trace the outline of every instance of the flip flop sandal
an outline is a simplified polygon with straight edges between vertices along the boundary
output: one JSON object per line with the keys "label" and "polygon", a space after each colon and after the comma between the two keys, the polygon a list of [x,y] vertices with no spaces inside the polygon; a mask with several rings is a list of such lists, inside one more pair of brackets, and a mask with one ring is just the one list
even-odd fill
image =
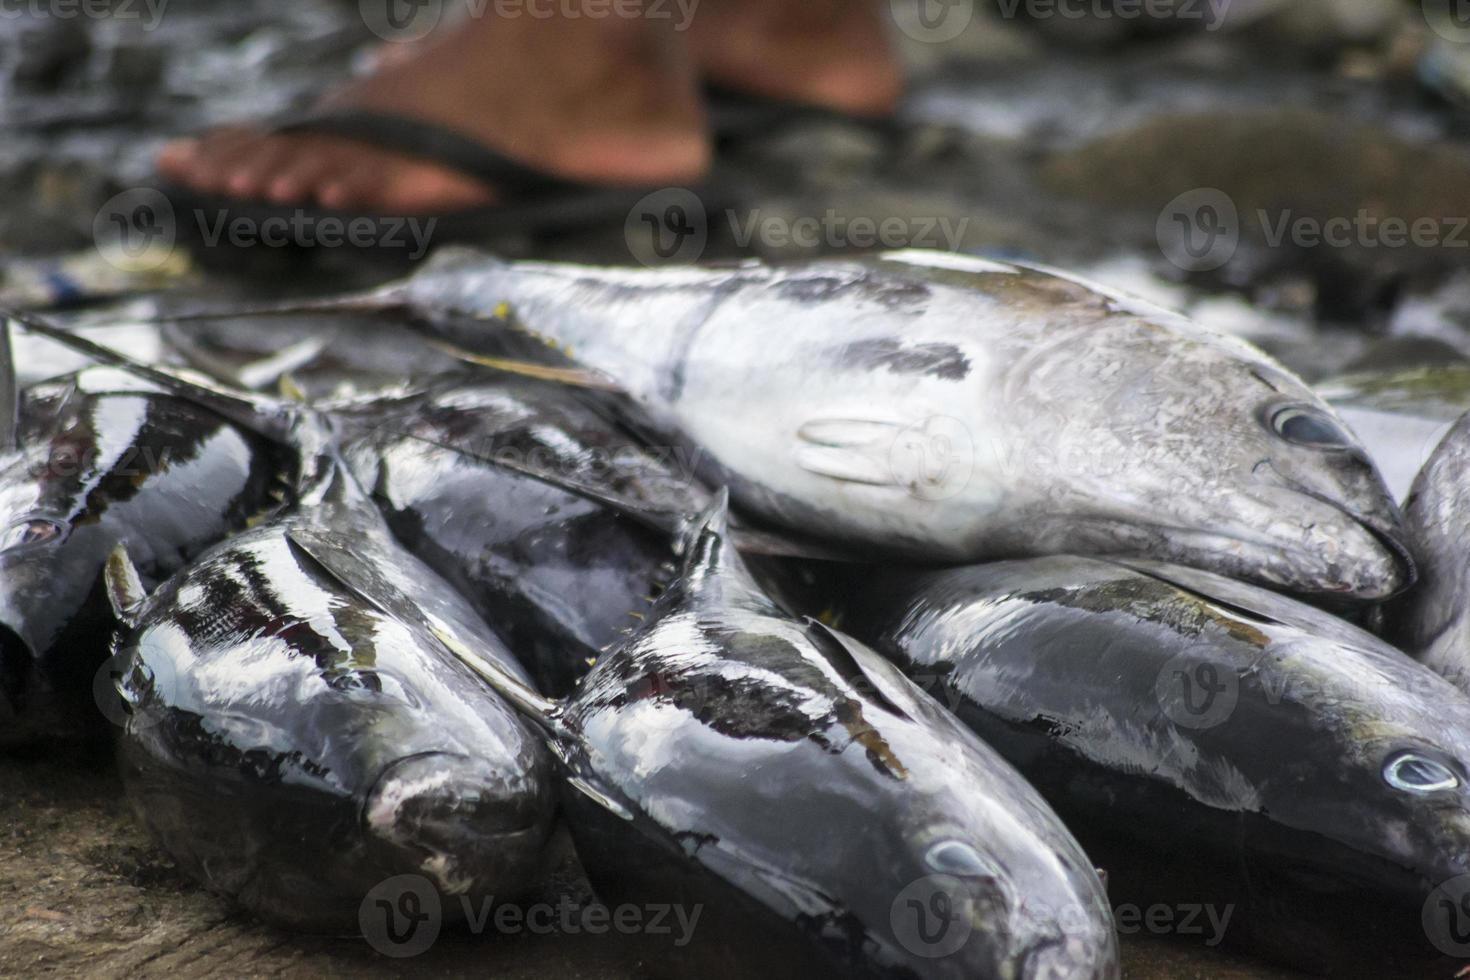
{"label": "flip flop sandal", "polygon": [[813,103],[780,99],[743,92],[713,83],[704,85],[707,115],[717,146],[726,146],[791,125],[835,123],[865,128],[884,136],[893,136],[905,129],[893,116],[870,116],[847,112]]}
{"label": "flip flop sandal", "polygon": [[[290,245],[304,249],[341,244],[374,252],[398,252],[414,260],[431,244],[485,240],[505,236],[539,237],[584,230],[621,222],[644,197],[669,186],[622,187],[590,184],[556,177],[509,158],[443,125],[385,112],[353,109],[315,112],[276,121],[268,131],[275,133],[311,133],[335,135],[445,166],[483,182],[508,202],[443,213],[405,215],[282,204],[198,191],[167,181],[157,187],[171,203],[179,236],[210,249],[265,244],[267,230],[278,240],[284,232]],[[710,184],[702,182],[686,189],[702,199],[713,191]]]}

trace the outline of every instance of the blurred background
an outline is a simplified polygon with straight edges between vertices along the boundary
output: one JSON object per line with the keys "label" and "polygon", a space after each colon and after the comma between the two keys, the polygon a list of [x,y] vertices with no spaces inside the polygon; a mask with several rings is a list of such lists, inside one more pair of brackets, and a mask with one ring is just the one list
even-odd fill
{"label": "blurred background", "polygon": [[[1055,263],[1130,288],[1260,341],[1314,380],[1351,368],[1380,338],[1413,336],[1437,342],[1436,353],[1470,353],[1470,152],[1464,138],[1470,102],[1470,19],[1454,0],[893,0],[889,13],[912,78],[898,128],[881,132],[835,120],[793,120],[724,148],[719,164],[734,199],[706,202],[694,246],[676,250],[679,260],[753,253],[773,257],[864,245],[926,245]],[[14,300],[95,299],[108,293],[177,284],[211,265],[183,247],[190,228],[165,228],[178,253],[61,276],[55,271],[142,222],[129,191],[152,183],[152,159],[163,141],[229,120],[257,119],[306,105],[333,81],[366,70],[382,36],[374,31],[373,0],[9,0],[0,13],[0,263],[0,293]],[[625,262],[651,255],[639,233],[689,232],[661,215],[545,240],[502,234],[483,243],[503,253]],[[375,278],[377,255],[261,247],[217,261],[234,276],[247,271]],[[430,18],[450,17],[460,0],[422,0],[415,9]],[[822,225],[815,237],[788,234],[803,216]],[[886,219],[896,235],[863,237],[861,231]]]}

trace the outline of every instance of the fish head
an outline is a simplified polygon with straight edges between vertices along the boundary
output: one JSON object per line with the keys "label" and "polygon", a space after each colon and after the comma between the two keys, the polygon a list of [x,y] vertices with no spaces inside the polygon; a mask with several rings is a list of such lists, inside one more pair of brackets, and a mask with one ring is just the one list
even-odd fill
{"label": "fish head", "polygon": [[[385,868],[418,867],[433,878],[445,893],[492,893],[526,877],[538,865],[550,830],[554,807],[550,781],[544,777],[545,763],[530,744],[521,745],[521,755],[505,755],[514,745],[514,738],[464,747],[479,754],[435,749],[405,756],[387,764],[365,797],[361,821],[370,845]],[[512,732],[515,720],[507,717],[501,721]]]}
{"label": "fish head", "polygon": [[46,686],[89,688],[91,672],[103,661],[109,618],[100,575],[112,547],[124,540],[139,567],[156,577],[246,518],[245,508],[267,481],[264,459],[246,435],[212,413],[156,393],[117,372],[91,369],[30,387],[22,396],[15,444],[0,456],[0,629],[4,629],[5,695],[14,709],[34,710]]}
{"label": "fish head", "polygon": [[[1245,825],[1244,839],[1267,874],[1290,877],[1296,873],[1293,851],[1299,847],[1334,869],[1329,891],[1379,895],[1373,912],[1414,947],[1433,954],[1424,937],[1439,894],[1461,908],[1470,908],[1470,701],[1445,680],[1384,645],[1354,650],[1313,637],[1297,641],[1283,659],[1312,665],[1309,672],[1284,679],[1277,703],[1259,709],[1283,717],[1300,712],[1311,737],[1286,738],[1279,729],[1261,744],[1296,744],[1295,757],[1275,762],[1272,774],[1254,779],[1260,807],[1270,821]],[[1321,886],[1320,867],[1302,869],[1297,885]]]}
{"label": "fish head", "polygon": [[1044,514],[1026,532],[1051,534],[1050,550],[1160,558],[1295,592],[1378,601],[1408,588],[1415,576],[1402,514],[1363,446],[1334,411],[1301,381],[1250,348],[1210,334],[1197,338],[1149,330],[1151,320],[1127,320],[1098,328],[1113,333],[1121,355],[1109,360],[1090,343],[1062,356],[1071,366],[1048,382],[1064,391],[1102,391],[1096,399],[1052,397],[1052,410],[1028,414],[1028,426],[1048,426],[1051,451],[1042,455]]}
{"label": "fish head", "polygon": [[945,707],[924,695],[887,662],[853,640],[848,647],[875,691],[908,720],[888,728],[887,747],[897,761],[943,745],[945,765],[904,770],[890,834],[872,834],[873,852],[866,874],[886,865],[891,869],[882,880],[904,884],[891,901],[886,918],[895,945],[934,968],[932,976],[1007,976],[1037,980],[1066,977],[1103,979],[1117,977],[1118,952],[1115,928],[1102,880],[1078,843],[1047,803],[1015,769],[962,725]]}
{"label": "fish head", "polygon": [[1470,692],[1470,603],[1465,602],[1470,589],[1470,459],[1470,415],[1466,415],[1446,434],[1414,480],[1405,506],[1407,523],[1421,573],[1420,585],[1386,608],[1385,635],[1419,660],[1452,681],[1461,691]]}
{"label": "fish head", "polygon": [[74,523],[94,473],[88,471],[87,460],[95,460],[73,387],[43,385],[29,391],[23,402],[17,445],[0,457],[0,680],[7,705],[18,713],[23,703],[35,697],[36,661],[54,645],[63,628],[86,599],[105,555],[91,553],[84,535],[73,535]]}
{"label": "fish head", "polygon": [[[911,953],[963,969],[954,975],[1012,976],[1029,980],[1066,977],[1103,978],[1115,975],[1117,951],[1112,923],[1096,872],[1083,862],[1073,867],[1072,855],[1045,848],[1004,828],[996,827],[1004,835],[983,842],[967,840],[964,833],[938,833],[920,837],[914,877],[893,902],[891,921],[896,940]],[[1079,890],[1078,881],[1092,878]]]}

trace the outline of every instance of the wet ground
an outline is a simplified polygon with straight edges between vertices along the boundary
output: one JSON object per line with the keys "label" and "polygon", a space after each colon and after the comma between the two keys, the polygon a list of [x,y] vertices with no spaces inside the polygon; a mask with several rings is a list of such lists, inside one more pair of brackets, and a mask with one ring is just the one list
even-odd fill
{"label": "wet ground", "polygon": [[[732,200],[707,203],[705,257],[802,255],[812,250],[762,234],[741,242],[749,218],[886,218],[951,220],[952,239],[906,242],[1046,260],[1137,291],[1259,342],[1313,381],[1348,375],[1334,390],[1358,407],[1361,428],[1391,415],[1383,445],[1409,453],[1393,467],[1411,475],[1417,453],[1466,403],[1467,378],[1412,380],[1414,370],[1470,359],[1470,249],[1274,246],[1256,223],[1244,222],[1228,263],[1191,271],[1170,260],[1159,222],[1179,196],[1204,188],[1223,192],[1241,216],[1271,209],[1322,220],[1359,213],[1403,217],[1470,215],[1470,150],[1438,40],[1408,4],[1361,1],[1290,5],[1237,2],[1241,23],[1221,31],[1136,30],[1115,24],[1025,24],[982,17],[947,45],[908,43],[917,81],[906,114],[912,125],[897,137],[831,122],[768,132],[732,153],[724,169]],[[47,303],[164,284],[175,303],[231,295],[254,301],[395,272],[396,264],[349,252],[176,259],[136,279],[95,260],[93,224],[109,200],[147,180],[149,159],[163,138],[227,118],[260,115],[301,104],[322,82],[359,61],[370,39],[351,4],[319,0],[237,0],[179,5],[157,23],[7,20],[0,55],[0,294],[10,302]],[[0,765],[0,976],[458,976],[623,978],[639,976],[638,952],[613,936],[446,934],[424,955],[400,961],[378,956],[363,941],[296,938],[248,922],[179,876],[131,818],[104,752],[62,749]],[[1289,974],[1175,942],[1133,936],[1124,945],[1130,978],[1274,978]],[[626,262],[639,243],[616,227],[541,242],[503,235],[485,243],[505,253]],[[546,900],[588,894],[570,863],[547,884]],[[1412,377],[1387,392],[1373,380],[1389,367]],[[1403,447],[1403,419],[1418,425],[1415,446]],[[66,294],[53,294],[58,269],[66,271]]]}

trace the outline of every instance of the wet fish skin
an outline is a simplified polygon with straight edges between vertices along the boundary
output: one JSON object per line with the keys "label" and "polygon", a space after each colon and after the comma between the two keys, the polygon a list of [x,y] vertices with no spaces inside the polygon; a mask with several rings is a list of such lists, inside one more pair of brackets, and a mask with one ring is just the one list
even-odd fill
{"label": "wet fish skin", "polygon": [[[790,593],[827,609],[841,626],[874,645],[1029,777],[1109,873],[1109,898],[1146,907],[1210,904],[1235,910],[1226,938],[1310,969],[1383,976],[1388,962],[1410,964],[1439,957],[1420,919],[1435,888],[1470,870],[1470,702],[1442,679],[1368,633],[1284,596],[1202,572],[1154,563],[1124,564],[1062,556],[935,571],[871,569],[835,574],[785,568],[780,575]],[[1388,782],[1389,766],[1407,754],[1428,760],[1455,785],[1430,792],[1411,792]]]}
{"label": "wet fish skin", "polygon": [[453,380],[405,398],[372,401],[337,414],[348,436],[344,452],[363,486],[370,487],[398,541],[455,585],[497,630],[545,694],[563,696],[606,649],[620,642],[647,612],[653,596],[672,575],[672,540],[598,504],[499,464],[503,462],[538,468],[580,485],[593,486],[633,503],[679,516],[701,512],[710,498],[691,473],[682,473],[672,454],[648,449],[566,387],[522,379],[478,377]]}
{"label": "wet fish skin", "polygon": [[117,542],[126,540],[147,581],[155,584],[196,555],[276,505],[285,490],[290,460],[266,441],[205,408],[167,394],[116,371],[94,368],[28,387],[21,394],[16,449],[0,457],[0,659],[3,677],[0,744],[25,743],[60,733],[75,735],[104,727],[104,719],[92,702],[92,677],[104,660],[112,622],[100,590],[100,574],[107,554]]}
{"label": "wet fish skin", "polygon": [[125,787],[136,812],[185,873],[271,923],[304,931],[357,931],[360,905],[376,885],[397,874],[422,874],[444,895],[443,914],[452,919],[463,905],[447,896],[513,894],[539,872],[555,806],[545,748],[516,715],[441,648],[419,617],[423,610],[450,624],[517,677],[525,677],[495,636],[445,582],[398,546],[366,498],[343,489],[350,482],[339,474],[330,494],[298,511],[242,533],[208,553],[152,593],[136,611],[120,645],[119,689],[129,715],[118,748]]}
{"label": "wet fish skin", "polygon": [[[472,252],[445,250],[412,278],[367,297],[339,301],[348,308],[396,307],[499,320],[478,333],[504,332],[508,320],[627,389],[661,427],[703,448],[706,480],[730,484],[738,504],[771,521],[925,560],[969,561],[1052,553],[1119,554],[1185,563],[1293,591],[1382,600],[1413,581],[1399,510],[1360,445],[1320,397],[1257,349],[1164,311],[1062,274],[944,253],[908,252],[792,264],[639,270],[500,261]],[[1303,435],[1325,438],[1331,445],[1304,444]]]}
{"label": "wet fish skin", "polygon": [[1465,415],[1445,434],[1415,479],[1405,504],[1409,531],[1422,576],[1418,586],[1385,609],[1385,634],[1422,662],[1470,694],[1470,610],[1466,610],[1470,586],[1470,414]]}
{"label": "wet fish skin", "polygon": [[[553,745],[569,776],[563,799],[578,854],[600,894],[609,902],[672,902],[701,914],[694,941],[681,950],[662,945],[648,962],[681,975],[1036,978],[1118,976],[1116,940],[1099,878],[1066,829],[1012,770],[870,650],[815,623],[794,620],[760,592],[714,517],[691,547],[685,574],[662,596],[645,628],[600,662],[571,698],[547,714]],[[955,950],[938,950],[901,931],[905,916],[934,895],[921,892],[933,875],[948,873],[948,896],[971,931]]]}

